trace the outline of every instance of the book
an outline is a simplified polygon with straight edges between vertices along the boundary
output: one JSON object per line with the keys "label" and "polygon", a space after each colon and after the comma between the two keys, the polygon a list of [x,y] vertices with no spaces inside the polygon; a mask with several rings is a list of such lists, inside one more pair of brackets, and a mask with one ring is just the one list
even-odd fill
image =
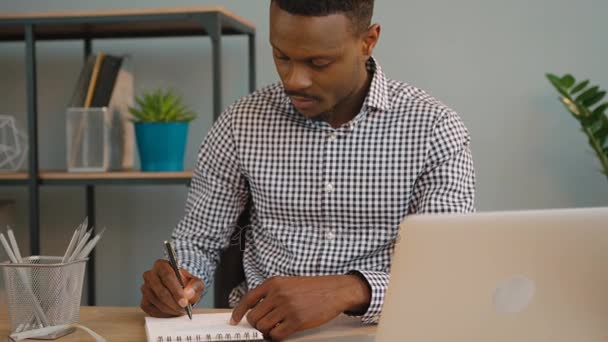
{"label": "book", "polygon": [[70,102],[69,107],[101,107],[108,106],[112,97],[124,57],[120,56],[109,55],[102,53],[88,56],[81,70],[77,83]]}
{"label": "book", "polygon": [[90,106],[86,105],[84,107],[105,107],[109,104],[120,68],[122,63],[123,57],[110,55],[105,55],[99,69],[98,77],[95,84]]}
{"label": "book", "polygon": [[161,318],[145,317],[145,323],[146,333],[148,342],[161,342],[188,341],[197,342],[220,341],[264,341],[262,333],[254,328],[244,319],[236,326],[230,325],[231,312],[226,313],[194,314],[191,321],[187,316],[172,318]]}
{"label": "book", "polygon": [[97,85],[97,80],[98,80],[102,64],[106,54],[100,53],[96,55],[95,60],[89,81],[87,85],[87,89],[85,101],[83,107],[87,108],[91,107],[91,104],[94,92]]}
{"label": "book", "polygon": [[93,71],[93,68],[97,57],[94,55],[89,55],[86,60],[84,65],[82,68],[78,78],[77,84],[73,93],[70,101],[68,107],[84,107],[85,102],[86,100],[87,92]]}
{"label": "book", "polygon": [[127,57],[123,62],[117,76],[108,108],[112,116],[111,125],[111,134],[110,138],[111,142],[111,152],[110,169],[115,170],[130,170],[134,169],[135,152],[135,140],[134,125],[131,120],[132,116],[129,111],[129,106],[134,106],[134,76],[129,65]]}

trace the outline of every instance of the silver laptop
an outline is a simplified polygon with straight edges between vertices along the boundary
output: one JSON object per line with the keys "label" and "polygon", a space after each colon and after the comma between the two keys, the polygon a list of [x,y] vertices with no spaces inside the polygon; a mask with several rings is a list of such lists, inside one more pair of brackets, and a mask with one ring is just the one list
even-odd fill
{"label": "silver laptop", "polygon": [[594,208],[430,216],[411,216],[404,220],[393,260],[390,283],[378,329],[376,341],[569,341],[608,341],[608,208]]}

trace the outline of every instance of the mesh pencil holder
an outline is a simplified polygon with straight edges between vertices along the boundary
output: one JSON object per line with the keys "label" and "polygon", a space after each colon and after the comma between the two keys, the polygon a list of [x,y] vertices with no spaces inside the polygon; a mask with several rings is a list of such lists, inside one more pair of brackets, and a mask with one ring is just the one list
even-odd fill
{"label": "mesh pencil holder", "polygon": [[[33,256],[22,259],[23,263],[0,263],[3,271],[11,329],[11,334],[46,327],[75,323],[79,322],[79,316],[84,275],[87,259],[63,263],[61,257]],[[68,329],[38,339],[54,339],[71,333],[74,329]]]}

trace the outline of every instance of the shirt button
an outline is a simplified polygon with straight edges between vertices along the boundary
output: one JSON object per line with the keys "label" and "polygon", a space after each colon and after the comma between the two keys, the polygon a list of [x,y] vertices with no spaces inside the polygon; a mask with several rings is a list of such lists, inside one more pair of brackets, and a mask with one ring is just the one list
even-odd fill
{"label": "shirt button", "polygon": [[329,136],[329,140],[331,141],[335,141],[337,138],[337,134],[335,133],[331,133]]}
{"label": "shirt button", "polygon": [[334,191],[335,189],[333,184],[328,182],[328,183],[325,184],[325,192],[330,193]]}
{"label": "shirt button", "polygon": [[325,236],[326,240],[327,240],[331,241],[335,239],[336,237],[335,233],[331,231],[327,231],[325,234]]}

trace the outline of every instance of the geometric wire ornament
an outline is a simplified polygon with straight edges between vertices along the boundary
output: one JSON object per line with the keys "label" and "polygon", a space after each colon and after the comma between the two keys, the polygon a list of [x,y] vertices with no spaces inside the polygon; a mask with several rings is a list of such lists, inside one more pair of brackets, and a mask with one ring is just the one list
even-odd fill
{"label": "geometric wire ornament", "polygon": [[0,115],[0,172],[15,172],[21,169],[27,157],[28,145],[27,135],[22,131],[17,128],[16,121],[13,116]]}

